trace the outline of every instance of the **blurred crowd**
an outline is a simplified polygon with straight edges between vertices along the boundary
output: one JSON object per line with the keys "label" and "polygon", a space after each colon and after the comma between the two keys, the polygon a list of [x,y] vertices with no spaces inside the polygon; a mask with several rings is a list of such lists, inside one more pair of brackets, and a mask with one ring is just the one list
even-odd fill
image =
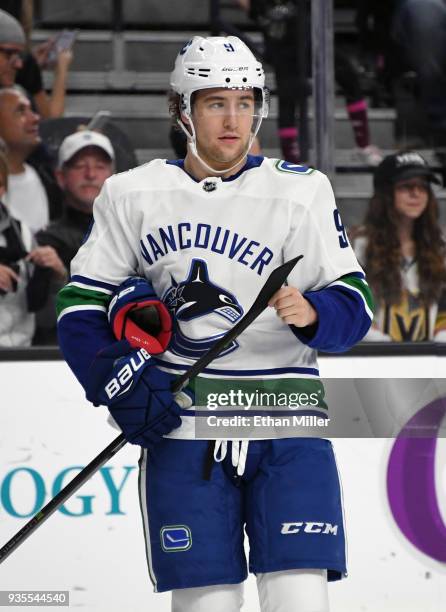
{"label": "blurred crowd", "polygon": [[[446,249],[437,196],[441,181],[416,148],[433,148],[439,166],[446,162],[446,2],[442,0],[390,0],[386,2],[359,0],[356,4],[357,37],[353,54],[351,48],[335,44],[335,77],[339,92],[344,96],[359,160],[374,169],[373,190],[363,222],[349,229],[349,238],[360,262],[364,268],[376,300],[374,324],[366,339],[373,341],[444,341],[446,337]],[[33,20],[32,1],[0,1],[0,348],[57,344],[55,296],[70,277],[70,264],[92,223],[93,204],[105,180],[116,171],[119,142],[95,129],[77,125],[60,143],[55,152],[42,138],[41,121],[60,118],[64,115],[68,71],[73,58],[73,36],[55,37],[32,48],[31,37]],[[263,34],[263,59],[274,69],[278,104],[277,137],[283,158],[294,163],[305,163],[301,153],[297,115],[300,96],[311,75],[310,49],[306,49],[308,74],[298,76],[299,59],[296,48],[296,19],[304,19],[297,0],[237,0]],[[404,148],[385,155],[371,140],[367,99],[377,106],[403,107],[399,102],[409,91],[420,124]],[[170,134],[172,146],[178,156],[183,158],[188,147],[183,135],[173,129]],[[43,87],[42,70],[53,71],[51,92]],[[372,87],[364,93],[364,75],[373,74]],[[396,123],[406,135],[404,112]],[[261,142],[255,141],[255,154],[261,153]]]}

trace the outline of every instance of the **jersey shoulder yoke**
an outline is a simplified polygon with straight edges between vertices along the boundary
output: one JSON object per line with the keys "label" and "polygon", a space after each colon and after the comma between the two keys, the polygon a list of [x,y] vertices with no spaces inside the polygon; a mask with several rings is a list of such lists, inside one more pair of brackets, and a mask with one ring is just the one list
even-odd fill
{"label": "jersey shoulder yoke", "polygon": [[160,159],[154,159],[154,160],[120,173],[114,175],[107,180],[107,185],[115,197],[134,191],[150,191],[163,189],[163,185],[168,188],[172,178],[171,173],[171,169],[176,167],[166,164],[166,160]]}
{"label": "jersey shoulder yoke", "polygon": [[314,168],[303,165],[291,163],[284,160],[271,158],[265,158],[264,163],[265,167],[265,171],[268,175],[268,182],[273,193],[279,194],[287,199],[301,203],[307,201],[311,201],[315,193],[319,188],[321,184],[328,180],[326,175]]}

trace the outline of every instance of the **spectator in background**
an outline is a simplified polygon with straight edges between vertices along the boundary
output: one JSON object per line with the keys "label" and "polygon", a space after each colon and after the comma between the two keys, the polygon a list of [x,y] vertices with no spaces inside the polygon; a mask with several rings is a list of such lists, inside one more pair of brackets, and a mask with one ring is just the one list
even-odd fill
{"label": "spectator in background", "polygon": [[356,16],[355,21],[358,32],[358,41],[363,58],[373,71],[376,81],[374,85],[374,89],[371,93],[376,106],[393,106],[394,79],[401,70],[401,61],[396,44],[392,37],[392,24],[396,6],[399,0],[388,0],[384,2],[378,2],[374,0],[356,0]]}
{"label": "spectator in background", "polygon": [[38,155],[32,161],[29,156],[37,150],[41,142],[39,134],[39,117],[31,108],[30,102],[24,94],[13,88],[0,89],[0,136],[5,141],[10,172],[8,193],[5,202],[13,216],[26,223],[33,233],[45,226],[53,219],[60,215],[60,205],[58,188],[49,165],[42,162]]}
{"label": "spectator in background", "polygon": [[[0,343],[0,347],[11,347],[30,346],[34,331],[35,317],[28,309],[26,288],[30,274],[29,265],[25,258],[32,245],[32,236],[30,231],[18,221],[11,217],[5,205],[0,201]],[[8,173],[7,162],[4,154],[0,152],[0,199],[2,201],[6,190]]]}
{"label": "spectator in background", "polygon": [[[301,89],[306,86],[299,82],[296,33],[297,29],[297,0],[238,0],[239,5],[250,14],[251,18],[259,24],[263,31],[265,44],[265,60],[274,67],[278,100],[278,133],[282,154],[285,160],[296,163],[309,160],[302,160],[299,144],[299,130],[296,124],[296,111]],[[335,77],[346,98],[346,106],[353,130],[355,141],[361,161],[375,167],[382,159],[381,151],[370,141],[367,104],[360,87],[359,76],[348,55],[335,47]],[[299,19],[303,18],[300,14]]]}
{"label": "spectator in background", "polygon": [[360,34],[360,40],[366,50],[375,55],[377,62],[377,77],[387,91],[391,91],[397,111],[397,136],[407,142],[407,138],[435,148],[438,157],[445,165],[446,157],[446,0],[389,0],[385,2],[376,2],[376,0],[358,0],[357,5],[357,22]]}
{"label": "spectator in background", "polygon": [[15,84],[17,72],[23,65],[26,41],[23,29],[17,20],[4,11],[0,10],[0,86],[5,87],[10,87]]}
{"label": "spectator in background", "polygon": [[352,229],[351,238],[355,252],[367,275],[377,307],[372,328],[364,339],[374,341],[425,341],[433,339],[443,342],[446,338],[446,246],[438,221],[438,204],[431,185],[439,182],[423,158],[418,153],[408,151],[387,156],[377,168],[374,177],[374,193],[370,201],[363,227]]}
{"label": "spectator in background", "polygon": [[53,247],[35,247],[31,232],[23,223],[12,217],[2,201],[8,186],[8,166],[2,143],[0,153],[0,347],[17,347],[30,346],[35,328],[35,318],[34,311],[40,308],[44,302],[48,276],[60,275],[63,269]]}
{"label": "spectator in background", "polygon": [[64,272],[63,276],[57,275],[51,284],[47,303],[43,311],[38,313],[36,334],[34,344],[57,344],[56,330],[55,298],[57,293],[68,280],[71,261],[79,249],[92,222],[93,203],[100,191],[105,180],[113,174],[115,155],[113,147],[109,139],[104,135],[93,131],[85,130],[74,133],[65,138],[60,147],[58,165],[56,176],[63,193],[64,204],[62,217],[37,233],[36,238],[39,245],[53,247],[60,259]]}
{"label": "spectator in background", "polygon": [[38,233],[36,237],[39,244],[51,245],[55,248],[64,264],[68,275],[70,262],[77,252],[92,221],[93,204],[107,178],[113,174],[115,156],[112,144],[108,137],[95,131],[83,130],[74,133],[64,139],[59,150],[58,167],[56,174],[57,181],[63,193],[63,212],[60,218]]}
{"label": "spectator in background", "polygon": [[[31,98],[34,106],[38,113],[44,118],[62,117],[64,111],[66,84],[68,72],[72,59],[72,50],[65,50],[58,53],[55,66],[55,73],[51,98],[46,92],[43,87],[41,71],[39,65],[33,55],[28,49],[29,40],[27,40],[24,29],[16,18],[9,13],[12,9],[9,2],[0,2],[0,87],[11,87],[16,83],[22,87]],[[49,41],[44,48],[41,48],[40,59],[44,64],[51,47],[51,41]],[[16,2],[17,11],[12,12],[21,14],[20,8],[21,2]],[[8,12],[1,10],[4,6]],[[27,21],[29,23],[29,13]]]}
{"label": "spectator in background", "polygon": [[400,48],[404,59],[410,68],[415,71],[418,77],[421,102],[427,115],[429,123],[431,141],[441,161],[446,163],[446,0],[402,0],[397,3],[393,24],[393,36]]}

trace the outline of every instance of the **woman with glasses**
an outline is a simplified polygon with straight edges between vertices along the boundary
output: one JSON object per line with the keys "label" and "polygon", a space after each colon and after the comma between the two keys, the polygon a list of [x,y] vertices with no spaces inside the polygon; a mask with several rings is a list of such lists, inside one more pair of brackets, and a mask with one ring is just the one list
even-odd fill
{"label": "woman with glasses", "polygon": [[376,169],[374,177],[374,192],[370,201],[363,226],[353,229],[350,236],[358,259],[365,270],[375,298],[376,307],[373,325],[365,339],[372,341],[425,341],[434,339],[440,341],[446,339],[446,294],[444,290],[446,281],[446,247],[438,219],[438,203],[432,188],[432,183],[440,183],[422,156],[415,152],[409,151],[387,156]]}

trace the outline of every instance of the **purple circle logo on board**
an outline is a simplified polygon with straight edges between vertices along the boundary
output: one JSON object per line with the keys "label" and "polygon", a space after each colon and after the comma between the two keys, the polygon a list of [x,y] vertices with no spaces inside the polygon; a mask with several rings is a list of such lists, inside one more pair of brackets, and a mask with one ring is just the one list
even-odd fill
{"label": "purple circle logo on board", "polygon": [[[446,527],[440,511],[435,483],[435,456],[439,429],[446,414],[446,398],[440,398],[424,407],[410,419],[396,439],[389,457],[387,472],[387,493],[391,510],[396,523],[406,537],[418,550],[440,562],[446,563]],[[421,429],[429,431],[430,437],[416,438],[416,432]]]}

